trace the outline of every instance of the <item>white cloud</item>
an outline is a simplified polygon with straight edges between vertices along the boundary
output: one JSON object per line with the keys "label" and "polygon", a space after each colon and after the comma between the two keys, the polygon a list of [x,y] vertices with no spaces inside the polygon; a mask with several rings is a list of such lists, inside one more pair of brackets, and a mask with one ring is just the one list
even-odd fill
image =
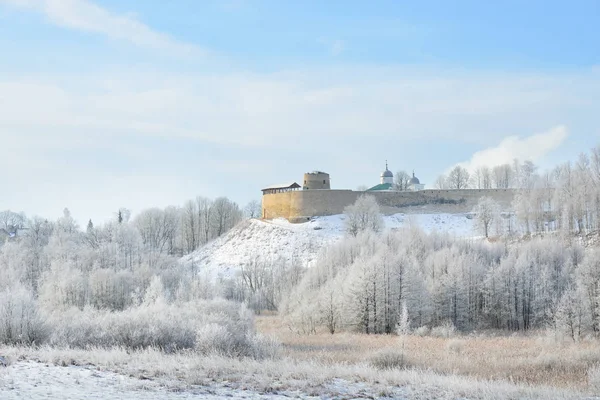
{"label": "white cloud", "polygon": [[180,42],[163,33],[157,32],[129,15],[117,15],[87,0],[0,0],[0,4],[3,3],[44,14],[55,25],[71,29],[105,35],[112,39],[126,41],[141,47],[171,51],[180,54],[203,54],[197,46]]}
{"label": "white cloud", "polygon": [[547,155],[561,146],[569,135],[566,126],[556,126],[548,131],[523,138],[516,136],[510,136],[502,140],[498,146],[488,148],[474,153],[470,160],[466,162],[460,163],[460,165],[472,171],[479,167],[485,166],[492,167],[508,163],[511,164],[514,159],[522,161],[528,160],[534,163],[542,159]]}

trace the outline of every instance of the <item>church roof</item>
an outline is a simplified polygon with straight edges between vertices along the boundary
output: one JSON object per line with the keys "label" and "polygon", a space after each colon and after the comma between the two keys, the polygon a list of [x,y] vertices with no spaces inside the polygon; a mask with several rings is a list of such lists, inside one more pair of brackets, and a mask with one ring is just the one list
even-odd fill
{"label": "church roof", "polygon": [[386,159],[386,166],[385,171],[382,172],[381,177],[384,178],[393,178],[393,174],[388,168],[388,164]]}
{"label": "church roof", "polygon": [[392,190],[393,185],[390,183],[383,183],[385,184],[380,184],[370,188],[371,189],[367,189],[367,191],[383,191]]}
{"label": "church roof", "polygon": [[269,186],[262,189],[260,190],[264,191],[282,189],[294,189],[302,187],[297,183],[295,182],[287,182],[289,183],[278,184]]}
{"label": "church roof", "polygon": [[415,175],[413,171],[413,175],[409,182],[409,184],[420,184],[420,181],[419,180]]}

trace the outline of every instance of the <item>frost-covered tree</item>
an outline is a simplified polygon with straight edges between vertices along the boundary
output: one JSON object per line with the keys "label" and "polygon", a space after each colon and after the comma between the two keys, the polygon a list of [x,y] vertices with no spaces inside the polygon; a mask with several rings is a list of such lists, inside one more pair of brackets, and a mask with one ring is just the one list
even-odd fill
{"label": "frost-covered tree", "polygon": [[379,232],[383,229],[384,224],[380,209],[374,196],[364,195],[358,198],[354,204],[347,206],[344,210],[346,231],[353,236],[357,236],[360,232],[367,231]]}
{"label": "frost-covered tree", "polygon": [[8,233],[16,233],[20,230],[25,228],[27,219],[24,213],[19,213],[13,212],[9,210],[0,211],[0,230],[3,230]]}
{"label": "frost-covered tree", "polygon": [[564,293],[557,305],[552,323],[557,331],[568,336],[574,341],[578,341],[589,324],[588,316],[586,310],[585,296],[576,288],[571,288]]}
{"label": "frost-covered tree", "polygon": [[486,196],[481,198],[480,199],[475,207],[474,206],[473,212],[475,215],[477,226],[487,239],[489,236],[489,234],[494,223],[499,220],[500,214],[500,209],[498,204],[491,198]]}

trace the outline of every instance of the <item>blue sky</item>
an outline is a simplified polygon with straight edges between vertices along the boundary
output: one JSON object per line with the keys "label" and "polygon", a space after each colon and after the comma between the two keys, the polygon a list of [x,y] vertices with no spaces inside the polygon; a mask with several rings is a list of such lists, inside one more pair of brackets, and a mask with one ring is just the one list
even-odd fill
{"label": "blue sky", "polygon": [[0,207],[54,218],[67,206],[83,225],[89,217],[102,222],[121,206],[134,210],[181,203],[191,197],[226,195],[243,204],[260,196],[259,188],[279,181],[300,180],[304,171],[319,169],[329,171],[336,189],[375,184],[387,158],[393,171],[414,169],[422,182],[432,185],[437,176],[459,162],[468,166],[506,162],[510,157],[529,158],[545,168],[570,159],[600,143],[600,3],[596,1],[553,2],[549,1],[457,2],[435,1],[308,1],[296,2],[237,0],[210,1],[58,0],[0,0],[0,144],[3,187],[10,188],[0,198]]}

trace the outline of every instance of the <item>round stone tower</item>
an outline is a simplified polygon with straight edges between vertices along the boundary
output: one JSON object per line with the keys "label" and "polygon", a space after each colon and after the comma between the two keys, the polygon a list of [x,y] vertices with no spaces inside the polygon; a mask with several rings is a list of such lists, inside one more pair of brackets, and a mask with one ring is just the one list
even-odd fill
{"label": "round stone tower", "polygon": [[304,173],[304,179],[303,190],[307,190],[330,189],[330,178],[329,174],[321,171],[312,171],[314,172]]}

